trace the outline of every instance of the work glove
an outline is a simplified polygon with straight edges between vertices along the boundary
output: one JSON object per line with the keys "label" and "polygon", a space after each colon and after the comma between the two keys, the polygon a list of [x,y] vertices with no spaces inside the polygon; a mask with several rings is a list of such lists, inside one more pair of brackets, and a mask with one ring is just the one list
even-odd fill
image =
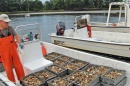
{"label": "work glove", "polygon": [[24,47],[23,43],[19,43],[18,51],[23,57],[24,53]]}
{"label": "work glove", "polygon": [[19,46],[22,50],[24,47],[23,43],[19,43]]}

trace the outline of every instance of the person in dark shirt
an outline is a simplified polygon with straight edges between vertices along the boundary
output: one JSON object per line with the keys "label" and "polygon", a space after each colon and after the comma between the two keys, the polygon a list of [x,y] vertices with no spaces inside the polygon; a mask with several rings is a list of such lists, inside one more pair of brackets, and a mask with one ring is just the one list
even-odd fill
{"label": "person in dark shirt", "polygon": [[37,39],[38,39],[38,34],[35,34],[34,38]]}

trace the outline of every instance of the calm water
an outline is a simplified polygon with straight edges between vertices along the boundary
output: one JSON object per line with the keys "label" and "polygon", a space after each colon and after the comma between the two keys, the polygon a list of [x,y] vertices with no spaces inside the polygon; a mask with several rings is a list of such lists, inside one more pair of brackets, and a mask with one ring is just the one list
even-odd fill
{"label": "calm water", "polygon": [[[66,26],[66,29],[73,28],[74,28],[74,21],[76,16],[81,16],[79,15],[41,15],[43,16],[39,16],[23,17],[11,17],[12,22],[11,20],[10,25],[14,27],[15,28],[17,26],[21,25],[30,24],[39,23],[38,29],[39,27],[41,30],[42,36],[42,40],[47,42],[51,42],[50,37],[48,35],[49,33],[56,32],[56,25],[57,25],[59,21],[61,21],[65,22]],[[91,15],[91,21],[94,22],[106,22],[107,18],[107,16],[103,15]],[[119,20],[118,19],[117,17],[111,17],[110,20],[110,22],[114,22],[113,23]],[[124,20],[124,18],[121,19]]]}

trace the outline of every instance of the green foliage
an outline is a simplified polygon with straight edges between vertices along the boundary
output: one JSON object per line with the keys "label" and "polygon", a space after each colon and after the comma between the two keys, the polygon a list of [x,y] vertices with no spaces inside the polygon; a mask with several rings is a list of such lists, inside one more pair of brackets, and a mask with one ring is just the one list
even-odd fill
{"label": "green foliage", "polygon": [[[24,12],[22,11],[29,12],[39,11],[52,10],[77,10],[92,9],[104,9],[109,7],[109,3],[112,2],[122,2],[122,0],[53,0],[47,1],[43,4],[40,0],[0,0],[0,12],[21,12],[19,11]],[[116,5],[115,8],[117,7]]]}
{"label": "green foliage", "polygon": [[41,1],[39,0],[0,0],[0,12],[10,12],[23,11],[39,11],[43,9],[43,5]]}
{"label": "green foliage", "polygon": [[110,2],[121,2],[124,0],[49,0],[51,1],[46,1],[44,4],[44,9],[47,10],[57,10],[61,9],[68,10],[83,10],[85,8],[90,8],[88,9],[93,8],[100,9],[104,8],[108,8]]}

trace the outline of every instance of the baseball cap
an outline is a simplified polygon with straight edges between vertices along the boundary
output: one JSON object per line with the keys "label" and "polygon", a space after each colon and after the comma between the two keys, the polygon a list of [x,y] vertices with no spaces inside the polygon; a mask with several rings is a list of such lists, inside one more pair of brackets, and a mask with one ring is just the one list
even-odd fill
{"label": "baseball cap", "polygon": [[11,20],[9,18],[7,14],[1,14],[0,16],[0,20],[2,20],[6,22],[10,22]]}

